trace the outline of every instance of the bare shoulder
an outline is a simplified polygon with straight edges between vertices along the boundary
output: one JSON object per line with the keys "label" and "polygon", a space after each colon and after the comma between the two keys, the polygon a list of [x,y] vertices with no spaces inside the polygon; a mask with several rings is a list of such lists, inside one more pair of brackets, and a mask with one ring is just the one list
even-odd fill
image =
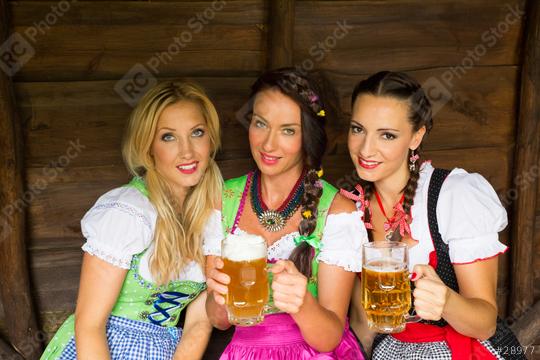
{"label": "bare shoulder", "polygon": [[354,212],[356,209],[354,202],[348,199],[339,193],[337,193],[333,200],[329,210],[329,214],[347,213]]}

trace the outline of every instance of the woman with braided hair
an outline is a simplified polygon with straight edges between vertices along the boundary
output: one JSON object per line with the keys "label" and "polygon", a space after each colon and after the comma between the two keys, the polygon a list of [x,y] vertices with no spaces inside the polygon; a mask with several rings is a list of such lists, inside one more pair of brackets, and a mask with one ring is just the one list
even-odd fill
{"label": "woman with braided hair", "polygon": [[[339,194],[336,189],[322,179],[321,163],[327,140],[324,128],[326,114],[321,94],[311,80],[294,69],[287,68],[266,72],[253,84],[249,112],[249,139],[252,155],[257,166],[255,170],[244,176],[225,182],[221,209],[225,234],[251,233],[262,236],[268,244],[268,262],[274,263],[269,271],[272,275],[273,308],[261,324],[249,327],[236,327],[234,336],[220,359],[364,359],[359,346],[349,329],[346,317],[355,274],[361,270],[360,254],[361,244],[367,240],[367,234],[360,217],[353,204]],[[224,330],[230,326],[224,305],[230,277],[222,272],[223,262],[220,257],[220,242],[207,242],[203,246],[208,256],[207,283],[211,295],[207,299],[207,312],[213,325]]]}
{"label": "woman with braided hair", "polygon": [[[419,163],[422,140],[432,127],[432,113],[430,103],[418,82],[406,74],[384,71],[373,75],[356,86],[352,96],[352,115],[348,139],[349,152],[361,181],[354,193],[341,192],[346,196],[357,201],[357,205],[364,213],[364,220],[371,241],[402,241],[409,245],[409,258],[413,291],[414,309],[422,321],[418,323],[408,323],[403,333],[376,336],[373,349],[373,359],[495,359],[508,358],[500,352],[513,346],[517,349],[519,345],[511,332],[497,318],[496,298],[498,255],[504,253],[508,248],[498,241],[498,234],[507,224],[506,213],[491,185],[480,175],[457,168],[450,171],[434,168],[429,161]],[[358,286],[355,286],[351,316],[352,327],[362,337],[365,333],[362,323],[363,312]]]}

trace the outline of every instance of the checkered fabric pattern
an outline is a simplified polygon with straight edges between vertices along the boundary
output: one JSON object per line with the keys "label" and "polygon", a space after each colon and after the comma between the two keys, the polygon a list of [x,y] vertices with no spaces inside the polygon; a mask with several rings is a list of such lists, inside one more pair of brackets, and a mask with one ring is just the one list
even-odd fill
{"label": "checkered fabric pattern", "polygon": [[402,342],[391,336],[386,336],[374,350],[372,360],[424,360],[452,360],[450,349],[445,342],[413,343]]}
{"label": "checkered fabric pattern", "polygon": [[[112,360],[118,359],[127,360],[159,360],[172,359],[181,335],[181,330],[175,327],[169,328],[159,326],[149,323],[127,319],[121,317],[111,316],[108,321],[106,333]],[[72,338],[62,353],[59,360],[77,360],[74,338]]]}
{"label": "checkered fabric pattern", "polygon": [[[391,336],[386,336],[374,350],[372,360],[398,360],[402,359],[413,360],[435,360],[439,359],[448,360],[452,360],[450,349],[445,342],[406,343],[400,341]],[[496,359],[503,360],[505,359],[498,354],[489,341],[479,341]]]}
{"label": "checkered fabric pattern", "polygon": [[482,341],[479,341],[485,348],[499,360],[504,360],[504,357],[501,356],[493,346],[490,341],[486,340]]}

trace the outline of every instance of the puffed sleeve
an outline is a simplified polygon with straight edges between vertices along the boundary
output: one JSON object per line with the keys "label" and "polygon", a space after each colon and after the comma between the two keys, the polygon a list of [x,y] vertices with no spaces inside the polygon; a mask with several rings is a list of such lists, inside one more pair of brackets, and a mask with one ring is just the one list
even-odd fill
{"label": "puffed sleeve", "polygon": [[355,211],[350,213],[331,214],[327,216],[326,224],[323,232],[322,243],[322,248],[319,255],[319,261],[332,265],[339,266],[348,271],[355,272],[360,272],[362,268],[362,252],[361,250],[362,244],[368,241],[367,232],[362,220],[362,211]]}
{"label": "puffed sleeve", "polygon": [[221,211],[217,210],[213,210],[211,215],[205,227],[203,235],[203,251],[204,255],[212,255],[221,256],[221,244],[223,237],[223,233],[221,217]]}
{"label": "puffed sleeve", "polygon": [[112,190],[99,198],[95,204],[85,215],[81,221],[81,229],[86,241],[82,248],[86,252],[99,258],[115,266],[125,269],[129,269],[133,255],[140,253],[150,245],[153,239],[156,217],[155,210],[147,198],[134,188],[128,187],[123,187]]}
{"label": "puffed sleeve", "polygon": [[468,173],[461,169],[455,169],[444,182],[437,205],[437,217],[442,240],[448,243],[450,260],[454,264],[464,264],[487,259],[505,252],[508,248],[498,240],[498,232],[502,231],[507,225],[507,216],[506,212],[493,188],[484,177],[475,173]]}

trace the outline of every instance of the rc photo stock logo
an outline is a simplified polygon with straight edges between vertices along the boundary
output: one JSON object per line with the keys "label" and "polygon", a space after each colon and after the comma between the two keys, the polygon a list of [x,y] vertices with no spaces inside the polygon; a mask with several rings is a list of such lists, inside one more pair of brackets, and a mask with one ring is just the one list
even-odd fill
{"label": "rc photo stock logo", "polygon": [[136,63],[124,76],[124,77],[115,84],[114,89],[126,103],[133,107],[137,104],[141,97],[152,87],[158,83],[156,78],[142,63]]}
{"label": "rc photo stock logo", "polygon": [[427,79],[422,85],[426,95],[432,103],[432,115],[437,114],[446,104],[452,100],[453,95],[451,91],[455,88],[455,81],[459,81],[468,74],[470,70],[476,67],[484,56],[490,52],[493,47],[508,33],[512,27],[519,23],[520,19],[525,15],[525,10],[518,5],[513,6],[506,4],[506,11],[504,16],[500,21],[486,29],[480,35],[480,41],[476,43],[474,47],[467,49],[466,54],[461,60],[457,66],[453,66],[446,70],[439,76],[433,76]]}
{"label": "rc photo stock logo", "polygon": [[138,102],[145,93],[151,88],[158,83],[157,76],[159,75],[161,66],[169,64],[173,62],[175,57],[193,41],[194,36],[202,31],[226,5],[226,0],[214,0],[211,4],[202,11],[197,13],[190,17],[186,24],[187,29],[183,31],[177,36],[173,38],[164,51],[154,53],[145,63],[136,63],[114,86],[115,92],[127,103],[134,108]]}
{"label": "rc photo stock logo", "polygon": [[33,44],[38,41],[38,37],[47,33],[58,21],[62,17],[70,10],[73,3],[77,2],[77,0],[63,0],[49,7],[51,10],[39,21],[34,23],[23,31],[24,35],[18,32],[11,35],[0,47],[0,69],[11,78],[36,54]]}
{"label": "rc photo stock logo", "polygon": [[0,48],[0,69],[10,77],[13,77],[35,54],[35,48],[19,33],[15,33],[8,38],[2,45]]}

